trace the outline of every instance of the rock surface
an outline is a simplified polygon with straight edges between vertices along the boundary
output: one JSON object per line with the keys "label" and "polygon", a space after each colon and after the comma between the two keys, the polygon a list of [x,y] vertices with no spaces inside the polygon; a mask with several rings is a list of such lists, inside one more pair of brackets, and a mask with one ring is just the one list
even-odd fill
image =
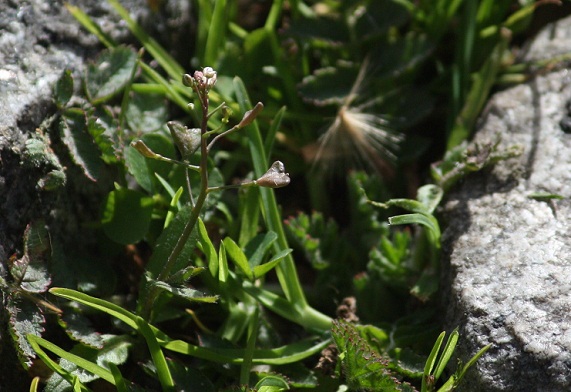
{"label": "rock surface", "polygon": [[[72,247],[78,248],[90,239],[83,229],[86,222],[94,221],[98,215],[100,195],[95,194],[98,188],[75,169],[69,157],[58,148],[58,134],[52,130],[39,137],[36,131],[44,120],[55,113],[52,93],[54,85],[65,69],[72,69],[78,89],[85,64],[103,48],[95,37],[83,29],[66,8],[63,0],[1,0],[0,5],[0,276],[6,277],[6,263],[9,257],[15,254],[21,255],[22,237],[27,224],[40,220],[45,221],[49,228],[51,239],[63,243],[67,252]],[[166,0],[160,12],[152,13],[146,0],[121,0],[122,5],[128,9],[134,19],[142,23],[148,31],[161,33],[163,38],[171,43],[184,34],[187,59],[191,52],[188,47],[190,2],[183,0]],[[12,340],[6,329],[6,314],[2,311],[0,315],[0,391],[17,391],[29,389],[30,380],[12,349]],[[86,13],[108,34],[117,42],[138,44],[132,39],[129,31],[106,0],[74,0],[73,4]],[[65,172],[66,183],[55,189],[46,189],[41,186],[43,178],[52,171],[61,169]],[[40,143],[45,153],[39,158],[31,153],[30,140]],[[6,300],[0,291],[0,304]],[[70,239],[69,233],[78,233]]]}
{"label": "rock surface", "polygon": [[[489,172],[472,176],[450,196],[444,214],[449,224],[444,233],[444,252],[447,258],[444,285],[450,290],[445,296],[447,303],[447,325],[451,328],[460,326],[459,357],[466,361],[485,345],[491,343],[492,347],[469,372],[462,391],[571,391],[571,137],[569,123],[571,91],[571,69],[561,69],[546,75],[540,75],[528,83],[497,93],[489,102],[474,141],[493,141],[499,133],[502,147],[521,145],[524,152],[520,157],[502,162]],[[535,60],[567,52],[571,49],[571,19],[567,18],[543,30],[530,47],[527,58]],[[536,199],[529,197],[537,193],[561,195],[564,199]]]}

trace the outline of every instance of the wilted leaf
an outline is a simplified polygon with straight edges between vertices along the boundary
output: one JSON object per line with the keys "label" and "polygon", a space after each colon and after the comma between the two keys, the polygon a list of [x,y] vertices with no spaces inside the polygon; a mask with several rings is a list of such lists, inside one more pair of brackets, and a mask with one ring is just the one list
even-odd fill
{"label": "wilted leaf", "polygon": [[94,63],[88,66],[86,76],[86,93],[92,103],[97,104],[107,100],[122,90],[130,80],[133,69],[137,59],[137,54],[132,50],[126,47],[116,47],[102,52]]}
{"label": "wilted leaf", "polygon": [[103,230],[108,237],[121,244],[128,244],[135,243],[143,239],[149,228],[153,207],[153,200],[140,192],[124,188],[110,192],[104,203],[104,208],[101,222]]}

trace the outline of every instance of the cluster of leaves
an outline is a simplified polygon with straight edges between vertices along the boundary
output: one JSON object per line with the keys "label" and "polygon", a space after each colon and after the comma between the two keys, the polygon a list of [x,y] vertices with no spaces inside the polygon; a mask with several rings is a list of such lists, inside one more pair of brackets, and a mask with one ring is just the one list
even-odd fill
{"label": "cluster of leaves", "polygon": [[[466,371],[487,348],[481,350],[446,381],[438,383],[452,355],[459,334],[453,332],[439,355],[444,338],[433,321],[436,309],[424,306],[438,288],[440,229],[435,213],[444,193],[463,176],[518,153],[514,150],[498,152],[496,143],[468,149],[464,144],[489,93],[510,60],[508,45],[513,34],[524,30],[537,3],[525,0],[514,12],[511,0],[466,2],[454,0],[319,1],[310,7],[301,1],[290,1],[287,14],[282,0],[274,0],[261,27],[248,31],[236,23],[236,3],[229,0],[198,0],[195,65],[212,65],[218,72],[217,87],[201,93],[182,67],[135,22],[117,0],[107,0],[145,48],[139,52],[117,44],[80,9],[67,4],[69,11],[108,48],[89,67],[82,83],[83,99],[74,95],[74,78],[66,71],[55,88],[57,130],[74,163],[91,182],[111,175],[115,184],[101,204],[101,249],[113,244],[113,256],[125,258],[125,250],[152,250],[144,271],[134,275],[128,296],[116,290],[117,280],[105,261],[91,278],[85,273],[58,275],[64,268],[80,271],[55,242],[52,247],[44,223],[32,224],[25,234],[23,257],[12,259],[1,283],[16,345],[26,368],[37,354],[53,372],[45,391],[88,390],[93,380],[104,380],[122,391],[151,389],[212,391],[241,386],[242,390],[278,391],[290,388],[447,391],[455,389]],[[259,187],[264,176],[285,175],[277,161],[268,172],[270,154],[283,160],[311,200],[312,214],[302,212],[283,223],[273,190]],[[398,198],[407,186],[400,176],[391,182],[389,173],[420,161],[431,143],[444,145],[445,159],[432,167],[432,183],[418,188],[416,199]],[[55,190],[66,182],[64,170],[41,133],[29,141],[28,152],[52,169],[38,186]],[[340,192],[332,192],[323,168],[344,160],[365,162],[377,173],[350,172]],[[363,326],[332,320],[334,299],[356,296]],[[51,309],[73,343],[70,350],[43,338],[46,309]],[[335,346],[333,379],[316,372],[309,360],[332,342]],[[46,263],[50,253],[55,260],[54,280],[59,287],[50,289],[59,307],[40,298],[52,284]],[[303,288],[297,269],[303,260],[311,271],[312,289]],[[197,127],[189,129],[169,120],[171,112]],[[341,209],[348,218],[342,224],[329,217]],[[265,105],[251,105],[245,86]],[[223,135],[227,143],[220,149],[210,149]],[[435,135],[424,131],[427,123],[436,128]],[[151,55],[155,69],[142,59]],[[234,177],[241,184],[223,185]],[[237,192],[221,192],[230,188],[242,188]],[[406,225],[401,231],[389,226]],[[437,107],[449,107],[443,115]]]}

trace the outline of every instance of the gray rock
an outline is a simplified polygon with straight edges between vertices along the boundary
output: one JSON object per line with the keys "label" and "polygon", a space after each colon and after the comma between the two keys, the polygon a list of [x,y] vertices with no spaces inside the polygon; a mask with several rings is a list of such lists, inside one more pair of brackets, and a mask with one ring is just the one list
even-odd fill
{"label": "gray rock", "polygon": [[[71,69],[75,75],[76,89],[79,87],[85,64],[103,48],[95,37],[83,29],[67,10],[63,0],[0,0],[0,275],[6,277],[6,262],[10,256],[22,254],[22,237],[27,224],[41,219],[47,223],[52,241],[62,244],[67,253],[80,248],[85,255],[86,243],[93,240],[91,232],[85,230],[85,223],[96,221],[104,187],[91,182],[76,168],[63,148],[56,130],[47,131],[40,137],[35,131],[44,120],[55,113],[56,109],[52,99],[52,92],[55,83],[65,69]],[[178,39],[185,45],[187,58],[191,53],[188,49],[189,2],[185,0],[167,0],[163,13],[151,13],[145,0],[121,0],[134,19],[162,33],[168,42]],[[3,310],[0,314],[0,391],[28,390],[30,379],[17,359],[6,326],[6,315]],[[126,26],[105,0],[77,0],[72,3],[91,16],[99,26],[117,42],[138,44],[131,36]],[[65,172],[66,184],[56,189],[43,189],[41,180],[55,170],[60,176]],[[35,143],[36,151],[44,151],[38,156],[31,152],[30,143]],[[0,303],[4,306],[4,293],[0,290]]]}
{"label": "gray rock", "polygon": [[[546,75],[537,77],[528,83],[497,93],[491,100],[481,120],[481,125],[475,137],[476,142],[493,141],[499,133],[502,147],[521,145],[524,151],[521,157],[502,162],[489,172],[471,176],[451,195],[443,213],[449,224],[444,232],[445,276],[443,285],[450,291],[445,294],[447,305],[447,326],[459,326],[461,337],[458,354],[464,362],[485,345],[491,343],[492,347],[469,372],[462,391],[571,391],[571,135],[566,124],[569,114],[571,91],[571,69],[561,69]],[[527,58],[536,60],[571,50],[571,19],[565,19],[545,29],[531,45]],[[565,196],[564,200],[538,200],[529,197],[536,192]]]}

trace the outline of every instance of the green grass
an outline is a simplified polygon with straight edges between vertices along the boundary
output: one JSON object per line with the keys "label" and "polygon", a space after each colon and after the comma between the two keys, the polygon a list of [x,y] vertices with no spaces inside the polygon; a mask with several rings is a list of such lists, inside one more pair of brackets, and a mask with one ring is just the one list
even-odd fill
{"label": "green grass", "polygon": [[[97,378],[124,392],[131,383],[157,390],[244,390],[277,391],[300,388],[322,392],[347,388],[376,391],[450,391],[456,389],[469,367],[490,347],[486,346],[454,372],[449,362],[460,336],[453,330],[446,341],[438,321],[443,317],[434,300],[439,289],[441,227],[435,209],[455,182],[474,171],[517,154],[518,150],[497,151],[497,145],[466,147],[483,106],[500,79],[515,68],[509,46],[516,35],[525,33],[536,6],[533,2],[447,0],[425,1],[272,1],[266,14],[256,15],[259,28],[249,30],[240,24],[236,1],[195,0],[196,52],[191,55],[199,70],[185,69],[147,32],[142,29],[117,0],[107,0],[145,49],[137,51],[117,44],[81,10],[68,4],[68,11],[107,48],[84,78],[85,101],[79,105],[70,100],[74,81],[70,73],[64,73],[54,93],[58,110],[54,118],[71,157],[89,179],[112,176],[114,184],[103,204],[100,225],[79,235],[98,235],[100,248],[94,253],[103,271],[109,256],[127,262],[126,248],[149,251],[138,283],[129,282],[130,297],[117,287],[127,276],[111,269],[103,279],[94,268],[80,283],[71,271],[77,269],[55,242],[51,253],[42,245],[50,233],[41,225],[31,227],[24,238],[27,269],[11,268],[12,283],[1,282],[9,297],[6,312],[41,321],[49,305],[70,339],[51,342],[42,337],[45,321],[30,325],[11,317],[15,344],[26,367],[35,352],[53,373],[45,382],[45,391],[87,390]],[[53,306],[40,297],[49,287],[49,272],[38,263],[50,258],[70,275],[58,277],[70,286],[49,288]],[[339,352],[329,362],[318,354],[332,343]],[[35,159],[49,161],[38,136]],[[57,190],[59,170],[48,184]],[[411,184],[425,183],[411,196]],[[41,390],[37,378],[29,390]],[[14,306],[23,299],[28,306]],[[97,354],[103,346],[110,352]]]}

